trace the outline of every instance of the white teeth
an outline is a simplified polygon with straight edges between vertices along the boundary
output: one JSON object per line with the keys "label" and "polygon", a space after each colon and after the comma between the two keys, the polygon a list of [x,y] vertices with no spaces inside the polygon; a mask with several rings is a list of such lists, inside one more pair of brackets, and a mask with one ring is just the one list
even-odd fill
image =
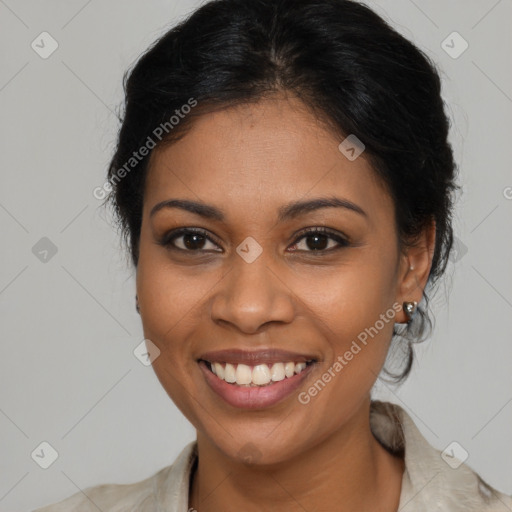
{"label": "white teeth", "polygon": [[294,370],[296,374],[298,374],[302,372],[306,367],[306,363],[304,362],[300,362],[295,365],[295,369]]}
{"label": "white teeth", "polygon": [[285,364],[284,369],[286,377],[290,378],[291,377],[294,375],[295,369],[295,365],[293,362],[289,362]]}
{"label": "white teeth", "polygon": [[271,375],[270,370],[267,364],[262,364],[254,367],[252,371],[252,383],[258,385],[264,385],[268,384],[271,380]]}
{"label": "white teeth", "polygon": [[213,362],[212,368],[214,371],[214,372],[219,378],[224,379],[224,369],[222,365],[220,363],[216,362],[214,364]]}
{"label": "white teeth", "polygon": [[235,368],[232,364],[226,363],[224,370],[224,380],[229,383],[235,383],[236,381]]}
{"label": "white teeth", "polygon": [[249,384],[251,383],[252,377],[252,372],[251,367],[244,364],[238,364],[238,365],[236,369],[236,383],[240,385],[245,384],[243,385]]}
{"label": "white teeth", "polygon": [[281,362],[275,363],[270,367],[266,364],[257,365],[253,367],[243,364],[234,365],[229,363],[224,364],[219,362],[215,362],[211,363],[211,371],[221,379],[229,383],[245,386],[264,386],[274,382],[278,382],[300,373],[306,369],[307,365],[305,362],[295,363],[292,361],[285,363]]}
{"label": "white teeth", "polygon": [[285,373],[284,364],[282,363],[274,363],[270,371],[271,371],[271,378],[273,382],[277,382],[283,380],[285,377]]}

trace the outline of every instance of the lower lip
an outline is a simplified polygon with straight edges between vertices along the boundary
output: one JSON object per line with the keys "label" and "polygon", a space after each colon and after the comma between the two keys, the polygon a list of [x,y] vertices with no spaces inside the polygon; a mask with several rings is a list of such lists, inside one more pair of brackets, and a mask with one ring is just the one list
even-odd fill
{"label": "lower lip", "polygon": [[230,384],[213,374],[204,361],[200,361],[199,365],[210,387],[229,404],[235,407],[245,409],[260,409],[272,406],[283,400],[295,391],[310,372],[315,363],[309,364],[301,373],[266,386],[240,386],[236,384]]}

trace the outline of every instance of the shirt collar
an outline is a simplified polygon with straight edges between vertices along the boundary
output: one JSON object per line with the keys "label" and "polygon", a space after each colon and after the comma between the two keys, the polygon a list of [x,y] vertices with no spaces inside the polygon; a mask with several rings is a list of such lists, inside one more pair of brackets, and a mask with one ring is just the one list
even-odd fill
{"label": "shirt collar", "polygon": [[[399,508],[400,512],[423,512],[450,500],[450,496],[454,496],[453,507],[445,510],[458,511],[478,510],[469,506],[467,499],[473,499],[477,492],[482,496],[490,498],[493,491],[487,484],[466,465],[461,465],[456,471],[442,459],[440,451],[431,446],[421,433],[408,413],[397,404],[373,400],[370,407],[370,426],[375,437],[391,452],[403,457],[405,462]],[[188,498],[191,473],[197,460],[197,441],[192,441],[182,450],[168,472],[161,476],[165,481],[157,482],[159,510],[173,512],[188,512]],[[464,489],[464,494],[453,493],[454,489]]]}

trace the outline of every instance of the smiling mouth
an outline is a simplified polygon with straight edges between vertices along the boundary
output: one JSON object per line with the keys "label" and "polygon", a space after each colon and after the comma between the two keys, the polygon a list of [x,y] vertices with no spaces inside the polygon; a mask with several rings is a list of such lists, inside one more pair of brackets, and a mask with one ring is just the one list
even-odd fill
{"label": "smiling mouth", "polygon": [[270,386],[278,382],[289,379],[303,372],[317,361],[313,360],[296,362],[292,361],[284,362],[277,362],[270,364],[265,363],[252,366],[241,363],[237,364],[233,364],[224,362],[213,362],[202,359],[198,360],[204,364],[210,372],[217,376],[219,379],[235,386],[248,387],[263,387]]}

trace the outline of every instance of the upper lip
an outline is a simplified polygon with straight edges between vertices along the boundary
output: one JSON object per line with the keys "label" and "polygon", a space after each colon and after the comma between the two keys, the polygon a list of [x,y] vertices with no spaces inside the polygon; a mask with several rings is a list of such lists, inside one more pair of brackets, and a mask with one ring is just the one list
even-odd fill
{"label": "upper lip", "polygon": [[312,355],[301,354],[294,352],[279,349],[270,348],[266,349],[261,349],[254,351],[250,351],[238,349],[230,349],[208,352],[201,355],[199,360],[204,360],[210,362],[223,362],[233,364],[245,364],[251,366],[255,366],[261,364],[271,364],[279,362],[303,362],[316,361],[317,359]]}

